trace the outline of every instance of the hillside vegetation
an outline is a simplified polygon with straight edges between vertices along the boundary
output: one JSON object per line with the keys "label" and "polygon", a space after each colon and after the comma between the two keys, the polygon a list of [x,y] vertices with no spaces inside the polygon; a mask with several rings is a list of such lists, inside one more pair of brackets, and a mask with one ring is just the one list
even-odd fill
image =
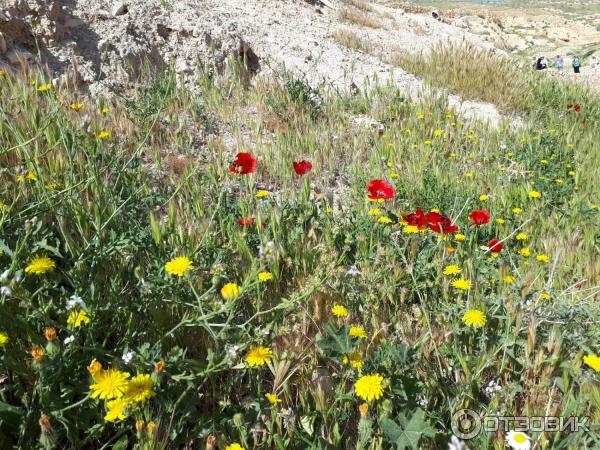
{"label": "hillside vegetation", "polygon": [[[44,73],[25,68],[17,73],[1,72],[0,89],[0,448],[24,448],[389,449],[445,449],[453,435],[452,414],[466,407],[481,415],[590,417],[588,432],[527,432],[535,449],[592,449],[600,445],[596,425],[600,419],[598,298],[600,281],[598,191],[600,164],[597,145],[600,102],[586,90],[522,72],[502,72],[504,84],[494,85],[468,63],[472,51],[454,48],[432,60],[404,59],[397,61],[430,81],[468,97],[493,101],[524,118],[525,129],[506,124],[494,129],[448,110],[446,98],[410,100],[394,85],[373,86],[348,95],[312,86],[284,72],[249,86],[241,78],[219,79],[206,76],[194,91],[178,84],[173,73],[147,73],[136,90],[111,102],[86,98],[73,89],[53,87]],[[506,430],[476,435],[464,449],[504,449]]]}

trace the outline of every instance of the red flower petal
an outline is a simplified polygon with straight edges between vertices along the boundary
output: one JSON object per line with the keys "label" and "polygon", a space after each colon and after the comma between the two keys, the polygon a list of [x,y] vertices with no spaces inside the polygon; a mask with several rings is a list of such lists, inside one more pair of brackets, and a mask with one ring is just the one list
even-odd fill
{"label": "red flower petal", "polygon": [[235,160],[230,167],[230,172],[235,173],[241,174],[243,175],[255,172],[256,170],[256,158],[252,154],[248,153],[241,152],[236,155]]}
{"label": "red flower petal", "polygon": [[293,162],[294,169],[297,175],[303,175],[311,171],[313,166],[312,163],[307,160],[303,160],[299,162]]}
{"label": "red flower petal", "polygon": [[252,225],[255,221],[255,218],[251,217],[249,218],[239,218],[237,221],[239,225],[244,226]]}
{"label": "red flower petal", "polygon": [[395,188],[390,184],[386,181],[382,180],[371,180],[367,186],[369,193],[368,197],[371,199],[390,199],[394,198],[395,194]]}
{"label": "red flower petal", "polygon": [[488,223],[491,217],[489,212],[485,210],[475,210],[475,211],[470,212],[469,217],[472,221],[474,225],[478,226],[479,225],[483,225]]}
{"label": "red flower petal", "polygon": [[492,253],[499,253],[503,248],[504,246],[505,245],[496,239],[489,240],[488,247]]}

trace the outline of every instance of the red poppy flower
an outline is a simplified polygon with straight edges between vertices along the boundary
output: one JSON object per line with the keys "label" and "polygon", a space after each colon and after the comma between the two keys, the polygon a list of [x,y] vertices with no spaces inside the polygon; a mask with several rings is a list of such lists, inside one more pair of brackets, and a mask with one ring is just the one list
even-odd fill
{"label": "red poppy flower", "polygon": [[426,219],[429,224],[436,224],[441,222],[445,217],[439,213],[435,212],[430,212],[426,214]]}
{"label": "red poppy flower", "polygon": [[371,199],[390,199],[394,198],[395,194],[395,190],[393,186],[387,182],[383,180],[371,180],[367,186],[369,193],[368,197]]}
{"label": "red poppy flower", "polygon": [[424,228],[427,224],[427,219],[425,213],[421,209],[417,209],[415,213],[408,214],[404,218],[408,225],[416,226],[420,229]]}
{"label": "red poppy flower", "polygon": [[299,162],[293,162],[294,169],[297,175],[303,175],[311,171],[313,166],[312,163],[307,160],[303,160]]}
{"label": "red poppy flower", "polygon": [[458,226],[452,224],[451,219],[438,213],[434,212],[429,212],[426,217],[427,222],[429,229],[437,233],[441,233],[448,234],[458,231]]}
{"label": "red poppy flower", "polygon": [[582,108],[580,104],[576,103],[574,104],[569,104],[568,107],[569,110],[573,110],[578,113],[581,112]]}
{"label": "red poppy flower", "polygon": [[470,212],[469,217],[472,221],[474,225],[478,226],[479,225],[483,225],[488,223],[490,219],[490,214],[488,211],[484,210],[475,210],[475,211]]}
{"label": "red poppy flower", "polygon": [[249,218],[239,218],[237,221],[239,225],[244,226],[252,225],[255,221],[255,218],[251,217]]}
{"label": "red poppy flower", "polygon": [[496,239],[493,239],[489,241],[488,246],[489,250],[494,253],[499,253],[503,248],[504,246],[505,245]]}
{"label": "red poppy flower", "polygon": [[430,227],[433,231],[437,231],[431,227],[436,226],[442,230],[437,233],[442,232],[445,234],[449,234],[454,233],[459,230],[458,226],[452,224],[451,219],[448,218],[443,216],[441,220],[438,224],[431,224]]}
{"label": "red poppy flower", "polygon": [[230,171],[234,173],[242,174],[243,175],[256,172],[256,158],[249,153],[240,152],[236,156],[235,160],[230,167]]}

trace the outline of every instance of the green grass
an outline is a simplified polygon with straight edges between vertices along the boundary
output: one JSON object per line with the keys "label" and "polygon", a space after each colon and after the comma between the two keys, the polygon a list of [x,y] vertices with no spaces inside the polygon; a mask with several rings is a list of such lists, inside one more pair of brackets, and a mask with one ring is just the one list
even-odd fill
{"label": "green grass", "polygon": [[[598,353],[598,326],[598,153],[595,142],[599,103],[580,88],[552,83],[515,83],[495,95],[507,95],[506,106],[521,106],[528,128],[491,128],[448,112],[443,98],[410,102],[395,86],[379,86],[352,97],[313,87],[286,74],[248,87],[239,80],[204,79],[195,95],[176,84],[172,75],[150,77],[144,88],[109,106],[64,90],[37,91],[45,76],[32,72],[0,77],[0,201],[0,272],[11,270],[1,284],[11,288],[10,295],[0,295],[0,332],[9,338],[0,349],[0,445],[9,448],[223,448],[236,441],[246,448],[305,449],[402,449],[408,437],[413,448],[446,449],[454,411],[468,407],[481,414],[591,416],[590,424],[598,424],[600,401],[597,374],[582,362],[583,355]],[[123,419],[105,422],[107,401],[90,398],[92,379],[86,368],[94,358],[107,367],[151,376],[155,397],[129,406]],[[460,226],[462,241],[427,231],[410,235],[400,222],[405,212],[438,209]],[[529,433],[538,448],[590,449],[599,444],[595,433]],[[383,396],[365,407],[352,388],[361,375],[375,373],[384,378]],[[368,180],[388,179],[396,189],[395,199],[377,205],[365,199]],[[84,299],[90,322],[77,328],[68,322],[67,300],[74,294]],[[238,151],[249,151],[258,158],[257,173],[241,176],[228,170]],[[272,349],[271,364],[250,368],[243,357],[256,345]],[[504,448],[504,433],[483,433],[468,443],[469,448]],[[473,286],[466,292],[455,289],[442,269],[456,263]],[[164,264],[176,256],[188,256],[194,267],[181,278],[167,274]],[[24,271],[35,255],[47,255],[57,268],[39,276]],[[460,317],[474,307],[487,314],[485,327],[467,328]],[[480,207],[490,211],[492,219],[488,225],[472,228],[467,213]],[[383,131],[354,124],[356,115],[370,116],[385,125]],[[310,159],[314,170],[301,177],[295,174],[291,162]],[[505,239],[505,248],[494,258],[485,249],[490,238]],[[220,292],[226,283],[238,284],[241,294],[228,300]],[[344,355],[361,354],[362,370],[344,363]],[[362,325],[366,339],[348,337],[349,325]],[[346,306],[350,315],[337,319],[330,311],[335,304]],[[493,397],[484,392],[491,380],[503,386]],[[283,402],[271,406],[264,394],[276,393]],[[31,358],[34,345],[45,349],[39,362]],[[522,107],[521,93],[541,100]],[[581,114],[566,110],[575,100],[583,106]],[[68,108],[76,100],[86,104],[79,112]],[[271,272],[273,279],[260,282],[258,272]],[[237,219],[251,217],[255,223],[241,227]],[[516,240],[517,231],[528,234],[525,242]],[[531,249],[530,258],[518,254],[523,247]],[[542,194],[535,200],[527,196],[534,189]],[[266,197],[256,198],[258,190],[270,191]],[[482,92],[473,78],[475,98]],[[54,327],[57,339],[44,331]],[[535,259],[547,254],[548,264]],[[121,357],[133,351],[129,363]]]}

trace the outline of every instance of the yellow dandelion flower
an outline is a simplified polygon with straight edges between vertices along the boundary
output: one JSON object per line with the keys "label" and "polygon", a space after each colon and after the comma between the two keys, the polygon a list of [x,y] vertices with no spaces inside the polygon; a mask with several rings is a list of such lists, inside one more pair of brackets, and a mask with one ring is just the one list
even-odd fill
{"label": "yellow dandelion flower", "polygon": [[541,196],[541,193],[533,190],[528,192],[528,197],[533,199],[542,197]]}
{"label": "yellow dandelion flower", "polygon": [[424,143],[426,145],[431,145],[432,143],[432,141],[430,140],[425,140]]}
{"label": "yellow dandelion flower", "polygon": [[367,334],[365,330],[362,326],[351,326],[349,330],[349,336],[352,337],[366,338]]}
{"label": "yellow dandelion flower", "polygon": [[524,257],[529,257],[531,254],[531,250],[528,248],[523,248],[519,250],[519,254]]}
{"label": "yellow dandelion flower", "polygon": [[447,276],[455,275],[461,273],[461,269],[460,266],[456,265],[447,265],[443,270],[443,274]]}
{"label": "yellow dandelion flower", "polygon": [[333,208],[329,207],[327,208],[326,208],[325,212],[328,214],[333,214],[334,211]]}
{"label": "yellow dandelion flower", "polygon": [[485,313],[477,309],[472,309],[465,312],[462,317],[462,320],[465,325],[476,328],[478,327],[482,327],[486,324],[487,320]]}
{"label": "yellow dandelion flower", "polygon": [[111,422],[117,420],[122,420],[126,418],[126,412],[129,405],[127,401],[119,398],[114,400],[108,401],[106,405],[107,407],[107,412],[104,418],[106,422]]}
{"label": "yellow dandelion flower", "polygon": [[127,384],[123,396],[128,402],[135,403],[141,403],[156,395],[153,389],[154,383],[149,374],[140,374],[133,377]]}
{"label": "yellow dandelion flower", "polygon": [[540,295],[542,300],[547,300],[551,298],[551,295],[550,294],[546,292],[542,292]]}
{"label": "yellow dandelion flower", "polygon": [[384,224],[388,224],[394,222],[389,217],[383,216],[378,218],[378,222]]}
{"label": "yellow dandelion flower", "polygon": [[40,92],[45,92],[53,89],[51,88],[53,87],[51,83],[46,83],[48,84],[44,84],[37,87],[37,91]]}
{"label": "yellow dandelion flower", "polygon": [[229,300],[234,300],[238,297],[239,297],[241,290],[239,286],[237,284],[233,283],[227,283],[222,287],[220,292],[222,297],[226,300],[231,301]]}
{"label": "yellow dandelion flower", "polygon": [[34,172],[30,171],[29,170],[26,176],[26,179],[31,183],[35,182],[37,181],[37,177]]}
{"label": "yellow dandelion flower", "polygon": [[357,352],[353,352],[343,357],[343,363],[345,364],[349,364],[354,368],[358,369],[362,369],[363,365],[363,360],[361,354]]}
{"label": "yellow dandelion flower", "polygon": [[377,216],[381,214],[381,209],[377,208],[372,208],[368,211],[368,215],[371,216]]}
{"label": "yellow dandelion flower", "polygon": [[366,401],[377,400],[382,397],[383,393],[383,377],[378,374],[372,374],[368,375],[365,375],[359,378],[355,383],[354,388],[356,395]]}
{"label": "yellow dandelion flower", "polygon": [[256,198],[263,198],[268,196],[269,195],[269,191],[265,190],[259,190],[255,195]]}
{"label": "yellow dandelion flower", "polygon": [[516,207],[512,209],[512,212],[517,215],[521,214],[522,213],[522,209],[518,207]]}
{"label": "yellow dandelion flower", "polygon": [[91,321],[85,310],[81,309],[82,310],[72,310],[69,314],[67,320],[67,324],[76,328],[80,327],[84,324],[88,324]]}
{"label": "yellow dandelion flower", "polygon": [[88,371],[94,380],[95,381],[97,381],[97,376],[99,376],[103,370],[102,364],[95,359],[93,359],[90,364],[87,368]]}
{"label": "yellow dandelion flower", "polygon": [[575,175],[575,171],[572,170],[568,172],[569,177],[570,176],[574,176]]}
{"label": "yellow dandelion flower", "polygon": [[29,265],[25,268],[25,272],[29,274],[42,275],[46,273],[55,269],[56,263],[50,258],[46,256],[36,256],[30,261]]}
{"label": "yellow dandelion flower", "polygon": [[536,256],[536,260],[543,263],[547,263],[549,262],[549,258],[547,255],[543,254],[540,254]]}
{"label": "yellow dandelion flower", "polygon": [[103,114],[107,114],[110,110],[108,107],[104,107],[101,109],[101,113]]}
{"label": "yellow dandelion flower", "polygon": [[524,241],[528,239],[528,235],[525,233],[518,233],[515,240]]}
{"label": "yellow dandelion flower", "polygon": [[181,277],[188,271],[194,268],[190,259],[184,256],[180,256],[173,259],[166,263],[164,267],[166,272],[171,275]]}
{"label": "yellow dandelion flower", "polygon": [[261,346],[257,346],[259,347],[254,347],[248,351],[248,352],[245,356],[246,361],[250,367],[261,366],[270,363],[272,356],[272,350],[268,348]]}
{"label": "yellow dandelion flower", "polygon": [[599,356],[592,354],[591,354],[584,356],[583,361],[583,362],[595,371],[600,373],[600,357],[597,357]]}
{"label": "yellow dandelion flower", "polygon": [[337,317],[344,317],[348,315],[349,313],[347,309],[342,305],[337,304],[339,305],[334,305],[331,310],[332,314]]}
{"label": "yellow dandelion flower", "polygon": [[482,201],[486,201],[490,198],[488,197],[490,196],[483,194],[479,196],[479,200]]}
{"label": "yellow dandelion flower", "polygon": [[244,450],[246,449],[239,444],[237,443],[233,443],[224,448],[226,449],[224,450]]}
{"label": "yellow dandelion flower", "polygon": [[471,178],[469,177],[473,177],[473,172],[469,172],[471,171],[467,172],[466,171],[465,176]]}
{"label": "yellow dandelion flower", "polygon": [[111,368],[103,371],[96,374],[95,383],[89,386],[92,391],[91,397],[110,400],[116,398],[121,398],[126,390],[128,383],[129,373],[120,371],[120,370]]}
{"label": "yellow dandelion flower", "polygon": [[258,277],[259,281],[264,282],[274,279],[272,273],[268,272],[260,272],[259,274],[258,272]]}
{"label": "yellow dandelion flower", "polygon": [[110,133],[107,131],[103,130],[98,133],[97,137],[102,140],[108,139],[110,137]]}
{"label": "yellow dandelion flower", "polygon": [[456,279],[451,282],[451,286],[457,289],[461,290],[465,290],[465,291],[471,288],[471,282],[463,277],[459,277],[461,278]]}
{"label": "yellow dandelion flower", "polygon": [[503,278],[503,281],[508,284],[514,284],[516,280],[514,276],[508,275]]}
{"label": "yellow dandelion flower", "polygon": [[9,338],[7,334],[3,332],[0,332],[0,347],[4,347],[9,342]]}
{"label": "yellow dandelion flower", "polygon": [[388,176],[393,179],[399,178],[399,173],[393,172],[388,172]]}
{"label": "yellow dandelion flower", "polygon": [[458,233],[454,235],[454,239],[457,241],[464,241],[466,237],[464,234]]}
{"label": "yellow dandelion flower", "polygon": [[407,225],[403,227],[403,233],[408,234],[424,233],[425,232],[424,228],[423,230],[420,230],[417,226],[413,225]]}
{"label": "yellow dandelion flower", "polygon": [[271,393],[266,393],[265,396],[269,402],[270,403],[274,405],[278,403],[281,403],[282,401],[278,396],[277,394]]}
{"label": "yellow dandelion flower", "polygon": [[496,223],[500,224],[504,224],[505,223],[505,219],[501,218],[497,218],[495,219]]}
{"label": "yellow dandelion flower", "polygon": [[70,109],[74,111],[79,111],[84,108],[84,103],[82,102],[74,102],[76,103],[71,103],[69,106]]}

